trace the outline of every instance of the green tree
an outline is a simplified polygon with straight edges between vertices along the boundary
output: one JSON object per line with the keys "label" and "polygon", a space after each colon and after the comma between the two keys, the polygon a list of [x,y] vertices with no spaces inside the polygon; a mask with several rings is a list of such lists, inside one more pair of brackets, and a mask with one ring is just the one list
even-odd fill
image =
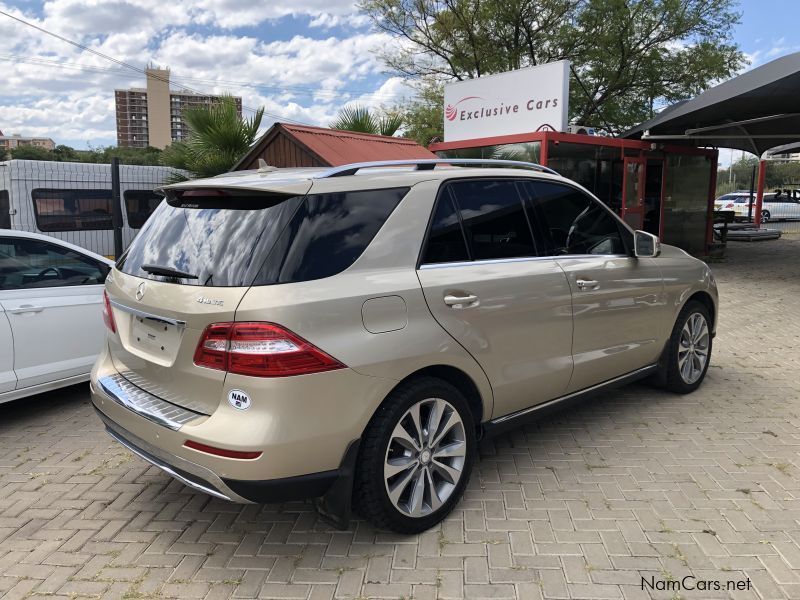
{"label": "green tree", "polygon": [[[749,191],[755,168],[754,190],[757,183],[759,161],[757,157],[750,155],[741,158],[733,163],[729,168],[718,170],[717,183],[717,196],[733,191]],[[800,189],[800,161],[791,161],[771,160],[767,162],[765,177],[765,190],[788,189]]]}
{"label": "green tree", "polygon": [[341,107],[337,118],[328,126],[333,129],[388,136],[394,136],[403,125],[402,115],[398,111],[387,112],[383,114],[377,114],[371,111],[368,107],[356,105]]}
{"label": "green tree", "polygon": [[[615,134],[654,115],[657,107],[696,95],[715,81],[731,76],[744,64],[744,56],[731,39],[732,29],[740,20],[733,0],[361,0],[359,6],[378,28],[405,41],[386,52],[384,58],[390,68],[429,87],[448,81],[467,79],[563,59],[571,60],[570,118],[573,122],[604,127]],[[432,118],[432,103],[426,99],[417,108]]]}
{"label": "green tree", "polygon": [[258,110],[251,118],[244,118],[239,115],[236,104],[232,97],[227,96],[210,105],[188,109],[182,114],[190,129],[189,139],[185,142],[174,142],[162,152],[161,159],[164,164],[188,171],[192,177],[210,177],[227,172],[241,159],[255,141],[263,115],[263,108]]}
{"label": "green tree", "polygon": [[428,146],[431,142],[443,140],[444,100],[443,85],[435,81],[425,80],[418,85],[417,95],[414,100],[395,106],[393,110],[401,115],[404,123],[403,136],[413,139],[423,146]]}
{"label": "green tree", "polygon": [[51,161],[58,160],[52,151],[37,146],[25,145],[10,150],[11,159],[20,160],[30,160]]}

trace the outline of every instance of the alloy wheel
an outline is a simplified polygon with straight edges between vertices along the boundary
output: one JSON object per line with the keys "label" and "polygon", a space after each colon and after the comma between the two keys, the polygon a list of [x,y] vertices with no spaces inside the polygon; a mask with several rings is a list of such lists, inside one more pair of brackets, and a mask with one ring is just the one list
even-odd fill
{"label": "alloy wheel", "polygon": [[416,518],[424,517],[436,511],[449,499],[463,475],[467,451],[464,424],[457,410],[448,401],[438,398],[429,398],[413,404],[395,426],[388,445],[384,463],[384,480],[389,499],[393,506],[404,515]]}
{"label": "alloy wheel", "polygon": [[692,313],[688,318],[681,331],[678,349],[678,370],[683,381],[690,385],[695,383],[702,377],[708,360],[710,340],[709,328],[705,317],[699,313]]}

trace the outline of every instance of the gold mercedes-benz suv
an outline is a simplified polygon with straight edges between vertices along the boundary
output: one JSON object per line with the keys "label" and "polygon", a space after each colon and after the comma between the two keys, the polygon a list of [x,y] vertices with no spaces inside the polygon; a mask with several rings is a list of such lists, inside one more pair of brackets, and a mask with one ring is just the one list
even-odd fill
{"label": "gold mercedes-benz suv", "polygon": [[582,187],[541,166],[526,163],[434,159],[357,164],[331,168],[275,169],[270,167],[165,187],[165,198],[107,278],[104,302],[107,342],[91,374],[93,402],[110,435],[134,453],[192,488],[234,502],[278,502],[311,497],[322,515],[342,527],[348,524],[352,507],[379,527],[407,533],[419,532],[441,521],[460,499],[472,470],[478,440],[601,390],[645,377],[676,393],[690,393],[702,383],[709,365],[719,300],[714,279],[706,264],[642,231],[634,231]]}

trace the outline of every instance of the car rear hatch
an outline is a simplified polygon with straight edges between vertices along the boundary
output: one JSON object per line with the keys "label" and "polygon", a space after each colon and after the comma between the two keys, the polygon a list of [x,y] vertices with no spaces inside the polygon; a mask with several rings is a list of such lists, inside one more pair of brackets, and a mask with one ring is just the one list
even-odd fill
{"label": "car rear hatch", "polygon": [[297,210],[311,183],[306,180],[283,185],[272,191],[254,191],[231,188],[188,188],[168,189],[167,198],[155,211],[118,263],[106,286],[116,331],[109,335],[109,348],[114,365],[121,375],[131,383],[164,400],[202,414],[212,414],[220,404],[226,372],[222,370],[196,366],[194,356],[204,331],[210,324],[234,321],[237,307],[279,236]]}

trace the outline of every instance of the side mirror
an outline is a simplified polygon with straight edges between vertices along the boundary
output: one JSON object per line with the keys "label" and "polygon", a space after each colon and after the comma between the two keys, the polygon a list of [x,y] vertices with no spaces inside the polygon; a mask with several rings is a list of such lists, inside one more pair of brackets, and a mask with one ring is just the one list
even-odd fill
{"label": "side mirror", "polygon": [[643,231],[638,230],[634,232],[634,256],[641,258],[650,258],[659,256],[661,251],[660,246],[660,242],[657,236],[651,234]]}

